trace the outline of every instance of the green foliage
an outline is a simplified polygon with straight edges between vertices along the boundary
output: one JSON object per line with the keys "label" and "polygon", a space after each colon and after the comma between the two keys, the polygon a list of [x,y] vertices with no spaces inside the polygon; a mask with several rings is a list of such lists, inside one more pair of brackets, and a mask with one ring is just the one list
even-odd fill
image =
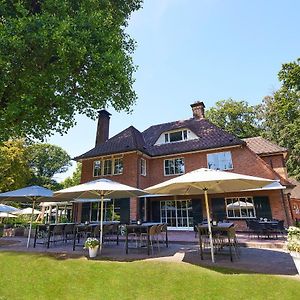
{"label": "green foliage", "polygon": [[87,238],[87,239],[84,244],[84,249],[93,248],[94,248],[100,245],[99,240],[95,238]]}
{"label": "green foliage", "polygon": [[291,227],[288,228],[288,239],[287,237],[288,245],[287,243],[288,250],[298,252],[300,252],[300,228],[291,226]]}
{"label": "green foliage", "polygon": [[130,14],[141,7],[141,0],[42,0],[28,0],[12,1],[0,0],[0,140],[5,140],[17,136],[24,136],[37,138],[42,140],[45,135],[55,132],[64,133],[74,125],[74,115],[79,112],[95,119],[96,111],[110,104],[118,111],[123,110],[130,111],[131,106],[135,103],[136,95],[133,89],[133,74],[136,68],[133,63],[131,56],[135,48],[135,43],[125,31]]}
{"label": "green foliage", "polygon": [[67,153],[67,152],[60,147],[55,145],[38,143],[28,146],[29,165],[33,172],[37,177],[45,177],[50,178],[54,176],[54,174],[66,172],[68,168],[71,164],[70,162],[71,158]]}
{"label": "green foliage", "polygon": [[31,174],[27,161],[27,152],[26,147],[23,140],[10,140],[0,144],[0,191],[3,192],[20,188],[24,187],[30,178]]}
{"label": "green foliage", "polygon": [[61,184],[62,184],[63,188],[66,188],[80,184],[81,178],[82,163],[78,162],[76,168],[71,177],[67,177]]}
{"label": "green foliage", "polygon": [[245,101],[238,101],[231,99],[226,100],[221,100],[217,102],[215,106],[207,110],[206,115],[209,120],[216,125],[221,128],[235,135],[240,138],[252,137],[260,135],[261,132],[260,123],[257,112],[258,109],[257,106],[251,106]]}
{"label": "green foliage", "polygon": [[263,124],[265,137],[286,148],[289,150],[289,156],[287,162],[287,167],[289,175],[294,177],[299,180],[300,178],[300,83],[300,59],[297,60],[299,61],[283,65],[282,69],[279,73],[279,78],[283,83],[281,88],[275,92],[273,97],[265,97],[262,107],[262,111],[264,116],[264,120]]}

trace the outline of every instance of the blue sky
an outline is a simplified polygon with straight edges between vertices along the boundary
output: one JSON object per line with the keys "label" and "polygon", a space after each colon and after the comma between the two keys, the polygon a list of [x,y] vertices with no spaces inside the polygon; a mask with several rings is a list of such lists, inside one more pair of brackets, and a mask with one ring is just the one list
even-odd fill
{"label": "blue sky", "polygon": [[[247,101],[251,104],[259,104],[265,95],[269,95],[280,86],[277,75],[283,63],[293,61],[300,56],[299,22],[300,0],[250,0],[145,0],[143,8],[132,15],[127,32],[137,41],[137,48],[133,57],[138,70],[135,74],[135,88],[138,98],[132,114],[118,113],[111,108],[107,110],[112,113],[110,124],[110,137],[131,125],[142,131],[151,125],[192,117],[190,105],[197,100],[203,100],[207,108],[214,105],[216,101],[230,98]],[[96,122],[82,116],[78,116],[76,126],[63,136],[55,135],[48,139],[49,143],[59,145],[73,157],[82,154],[95,146]],[[59,181],[72,173],[74,166],[65,174],[60,174],[56,177]]]}

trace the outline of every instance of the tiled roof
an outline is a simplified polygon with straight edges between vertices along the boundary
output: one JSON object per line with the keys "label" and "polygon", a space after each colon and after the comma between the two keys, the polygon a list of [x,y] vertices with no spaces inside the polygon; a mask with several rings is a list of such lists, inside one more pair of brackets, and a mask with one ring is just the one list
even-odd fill
{"label": "tiled roof", "polygon": [[85,158],[94,157],[102,155],[106,155],[125,152],[136,150],[139,150],[145,152],[145,143],[142,134],[135,127],[131,126],[111,138],[104,143],[97,146],[85,153],[73,159],[77,160]]}
{"label": "tiled roof", "polygon": [[248,147],[254,152],[259,155],[267,154],[271,154],[278,153],[287,152],[287,149],[283,147],[277,145],[267,140],[262,137],[254,137],[250,138],[247,138],[243,139],[247,144]]}
{"label": "tiled roof", "polygon": [[[142,133],[132,126],[126,129],[102,144],[75,158],[76,160],[104,155],[138,150],[151,156],[156,156],[174,154],[209,149],[220,148],[228,146],[241,145],[246,143],[233,135],[221,129],[214,125],[206,119],[197,119],[191,118],[191,119],[167,123],[151,126]],[[157,145],[154,144],[162,133],[176,129],[180,129],[183,128],[187,128],[197,135],[200,138],[187,141],[183,141]]]}

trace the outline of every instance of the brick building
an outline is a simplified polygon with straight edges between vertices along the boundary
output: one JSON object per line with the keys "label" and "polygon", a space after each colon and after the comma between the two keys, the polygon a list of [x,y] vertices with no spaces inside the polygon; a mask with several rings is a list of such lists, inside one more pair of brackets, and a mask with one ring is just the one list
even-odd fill
{"label": "brick building", "polygon": [[[131,126],[109,139],[109,129],[110,115],[105,109],[99,112],[95,147],[89,151],[77,157],[76,160],[82,162],[82,183],[103,177],[142,189],[199,168],[204,167],[231,171],[242,174],[262,177],[277,180],[280,184],[267,187],[262,190],[225,194],[210,195],[210,199],[213,218],[218,220],[229,219],[235,222],[241,230],[245,228],[245,220],[251,218],[264,218],[285,220],[286,225],[291,223],[291,214],[290,203],[281,186],[292,187],[287,178],[285,165],[286,149],[274,145],[259,137],[242,140],[214,125],[205,118],[205,107],[203,102],[197,102],[191,105],[193,115],[190,119],[154,125],[142,132]],[[118,218],[123,222],[140,219],[150,221],[167,222],[170,228],[180,230],[191,229],[205,217],[204,202],[203,196],[196,197],[174,196],[162,196],[150,195],[145,198],[117,199],[105,203],[105,219]],[[77,205],[77,221],[93,221],[97,214],[97,203],[85,203]]]}

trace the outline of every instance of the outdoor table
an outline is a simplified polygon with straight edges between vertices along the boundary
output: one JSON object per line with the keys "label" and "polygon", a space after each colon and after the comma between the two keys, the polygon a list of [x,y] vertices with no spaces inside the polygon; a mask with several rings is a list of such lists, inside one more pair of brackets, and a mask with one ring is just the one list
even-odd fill
{"label": "outdoor table", "polygon": [[[126,225],[126,254],[128,254],[128,234],[131,233],[135,232],[142,233],[147,233],[147,254],[150,255],[150,237],[149,232],[151,227],[155,225],[164,225],[164,223],[160,223],[146,222],[147,223]],[[166,231],[166,247],[168,247],[168,239],[167,228]]]}
{"label": "outdoor table", "polygon": [[[226,223],[220,222],[216,224],[218,225],[214,225],[212,224],[211,226],[213,238],[214,240],[214,236],[218,233],[218,234],[227,236],[228,240],[230,256],[231,261],[233,261],[232,251],[231,246],[230,240],[229,231],[234,225],[233,223]],[[202,261],[203,259],[203,252],[202,241],[202,237],[201,230],[202,232],[204,231],[208,233],[208,224],[201,224],[199,225],[198,226],[199,238],[200,250],[200,254]]]}
{"label": "outdoor table", "polygon": [[262,232],[268,237],[269,240],[271,234],[275,233],[277,237],[277,233],[276,231],[278,228],[278,223],[280,222],[276,221],[268,220],[269,221],[259,220],[258,223],[261,228]]}
{"label": "outdoor table", "polygon": [[[78,239],[78,243],[79,243],[80,237],[79,233],[81,233],[86,237],[87,235],[92,233],[94,227],[101,225],[100,224],[100,222],[96,221],[97,222],[92,222],[87,224],[85,223],[80,223],[75,225],[74,228],[73,250],[74,251],[75,251],[76,243],[76,238]],[[114,225],[121,223],[118,221],[103,221],[103,226]],[[117,232],[117,245],[119,242],[119,235]]]}

